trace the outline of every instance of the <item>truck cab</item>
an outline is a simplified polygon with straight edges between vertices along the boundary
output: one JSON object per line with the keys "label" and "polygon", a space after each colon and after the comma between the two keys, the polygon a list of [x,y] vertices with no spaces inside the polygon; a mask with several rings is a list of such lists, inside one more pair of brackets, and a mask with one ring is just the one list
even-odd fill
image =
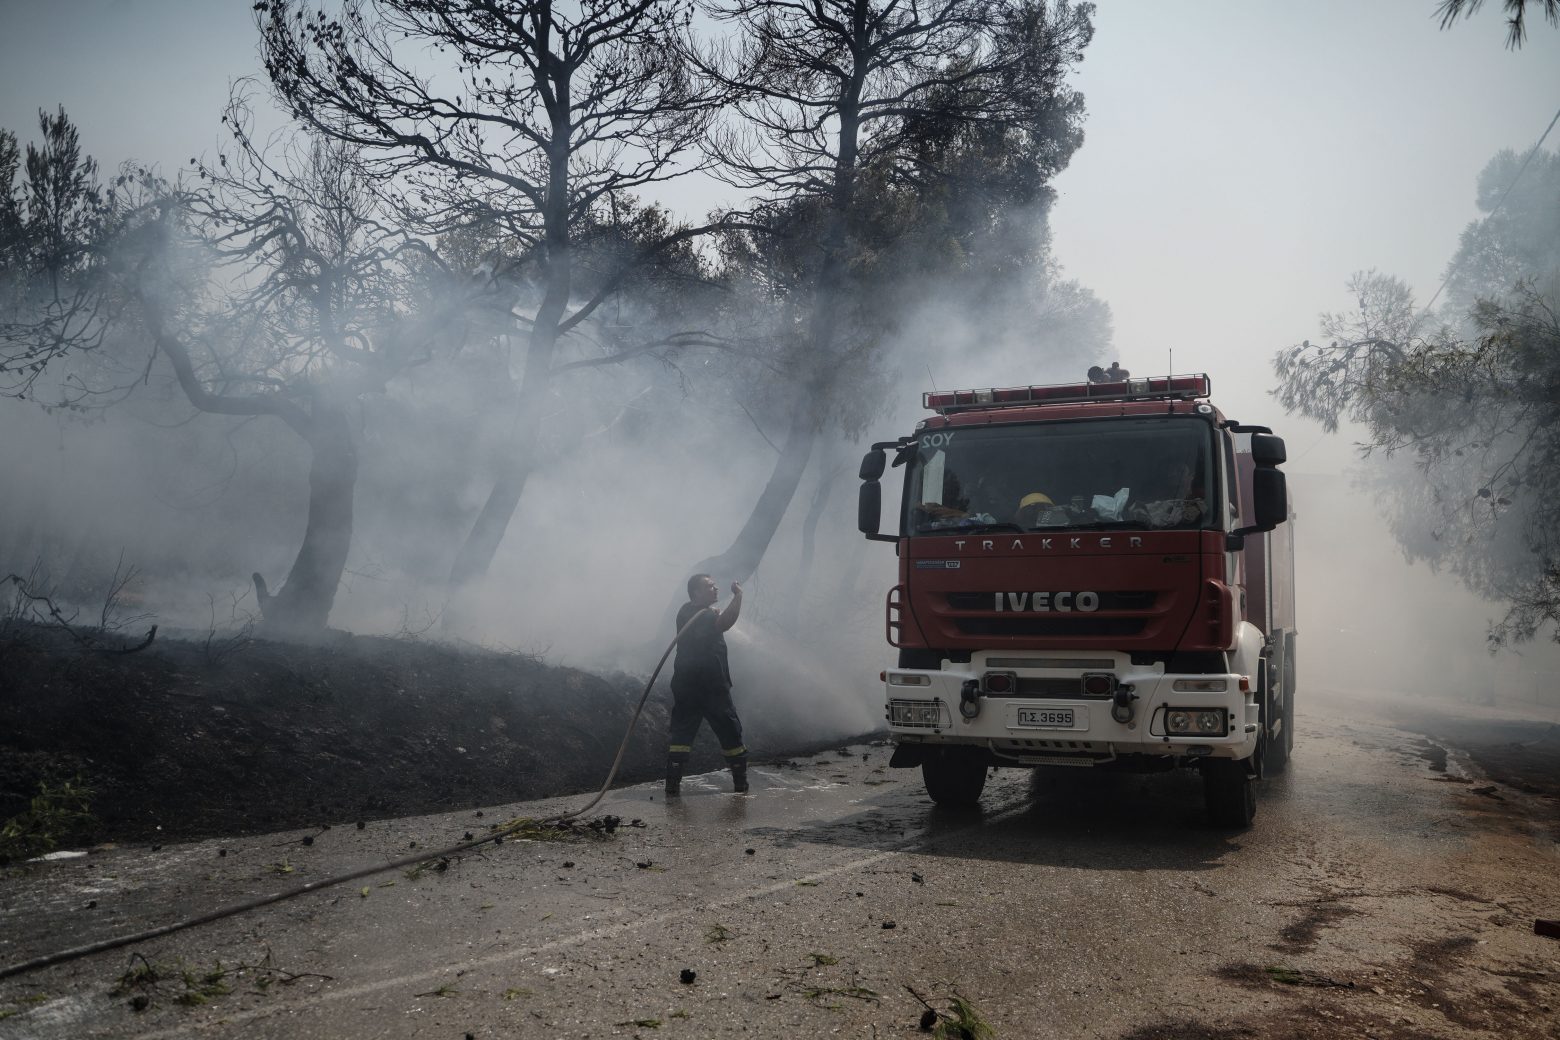
{"label": "truck cab", "polygon": [[[928,792],[938,804],[972,804],[993,766],[1201,771],[1209,814],[1220,825],[1245,827],[1256,812],[1252,779],[1284,767],[1292,744],[1294,667],[1293,559],[1282,441],[1268,430],[1228,420],[1209,400],[1211,381],[1203,374],[1101,382],[934,392],[922,396],[930,415],[908,436],[874,445],[862,463],[859,522],[866,537],[896,544],[899,579],[886,598],[886,636],[897,658],[882,674],[895,766],[921,767]],[[882,475],[903,468],[897,532],[881,533]]]}

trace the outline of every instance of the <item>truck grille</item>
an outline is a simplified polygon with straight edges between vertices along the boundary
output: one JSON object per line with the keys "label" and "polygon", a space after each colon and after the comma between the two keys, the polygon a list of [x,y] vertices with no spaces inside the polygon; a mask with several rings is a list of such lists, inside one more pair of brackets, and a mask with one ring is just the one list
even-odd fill
{"label": "truck grille", "polygon": [[1092,695],[1083,693],[1081,679],[1076,677],[1017,677],[1016,689],[1012,696],[1022,697],[1109,700],[1112,695],[1108,693],[1101,695]]}
{"label": "truck grille", "polygon": [[[1154,608],[1157,597],[1153,590],[1099,591],[1098,611],[1149,611]],[[993,612],[994,604],[999,593],[989,591],[985,592],[951,592],[946,594],[946,603],[951,610]]]}
{"label": "truck grille", "polygon": [[1153,590],[1100,591],[1098,609],[1090,612],[1030,611],[994,611],[993,606],[997,596],[996,592],[951,592],[946,595],[947,619],[960,635],[974,637],[1133,637],[1141,634],[1148,623],[1157,616],[1154,612],[1159,595]]}
{"label": "truck grille", "polygon": [[1147,619],[1140,617],[1100,617],[1092,615],[1015,615],[1004,616],[954,617],[950,619],[960,634],[971,636],[1037,637],[1136,636],[1142,632]]}

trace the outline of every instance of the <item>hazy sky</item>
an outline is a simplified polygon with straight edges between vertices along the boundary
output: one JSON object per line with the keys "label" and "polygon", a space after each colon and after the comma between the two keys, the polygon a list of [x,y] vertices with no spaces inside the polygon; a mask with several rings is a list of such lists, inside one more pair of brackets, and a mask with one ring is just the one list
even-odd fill
{"label": "hazy sky", "polygon": [[[1317,428],[1284,419],[1265,397],[1273,350],[1315,334],[1317,312],[1349,306],[1341,287],[1352,270],[1373,267],[1405,277],[1425,300],[1435,290],[1462,227],[1473,217],[1474,177],[1496,150],[1531,146],[1560,105],[1560,33],[1538,18],[1522,51],[1506,50],[1499,2],[1445,31],[1438,29],[1435,0],[1167,3],[1156,0],[1101,0],[1096,35],[1076,81],[1088,98],[1087,142],[1058,181],[1060,201],[1053,218],[1057,255],[1069,273],[1101,294],[1114,309],[1118,357],[1139,373],[1167,367],[1211,372],[1222,407],[1241,418],[1284,427],[1307,466],[1331,470],[1348,459],[1345,442],[1317,444]],[[0,123],[30,137],[37,107],[64,104],[105,166],[129,157],[159,162],[166,171],[220,143],[218,116],[230,82],[258,69],[248,0],[0,0]]]}
{"label": "hazy sky", "polygon": [[[1085,144],[1058,182],[1060,200],[1053,217],[1057,255],[1071,274],[1103,295],[1114,308],[1117,349],[1128,368],[1161,371],[1172,348],[1177,370],[1210,371],[1221,407],[1246,421],[1266,422],[1289,434],[1292,461],[1318,441],[1319,428],[1286,419],[1262,393],[1270,384],[1273,350],[1316,335],[1318,312],[1350,308],[1342,286],[1351,272],[1372,267],[1406,278],[1424,303],[1434,293],[1463,228],[1475,217],[1475,177],[1496,151],[1531,147],[1560,107],[1560,32],[1538,18],[1522,51],[1507,51],[1498,1],[1443,32],[1432,0],[1180,3],[1103,1],[1096,15],[1097,32],[1077,80],[1089,103]],[[1345,443],[1317,445],[1304,464],[1326,469],[1348,457]],[[1560,148],[1560,127],[1545,148]]]}

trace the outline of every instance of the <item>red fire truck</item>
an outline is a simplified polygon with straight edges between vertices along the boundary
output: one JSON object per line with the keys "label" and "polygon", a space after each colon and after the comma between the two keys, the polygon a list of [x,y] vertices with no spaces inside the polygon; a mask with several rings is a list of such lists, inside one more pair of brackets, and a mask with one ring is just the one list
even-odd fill
{"label": "red fire truck", "polygon": [[[1284,768],[1293,745],[1296,642],[1292,542],[1282,440],[1266,427],[1237,424],[1209,402],[1210,378],[1200,375],[926,393],[922,404],[932,412],[909,436],[873,445],[860,467],[859,528],[868,538],[896,543],[899,582],[887,596],[887,641],[898,650],[897,666],[883,672],[894,767],[920,766],[928,793],[940,805],[977,803],[990,767],[1085,767],[1149,772],[1184,767],[1200,770],[1209,817],[1218,826],[1245,827],[1256,812],[1253,780]],[[890,456],[905,471],[897,534],[880,533],[881,486]]]}

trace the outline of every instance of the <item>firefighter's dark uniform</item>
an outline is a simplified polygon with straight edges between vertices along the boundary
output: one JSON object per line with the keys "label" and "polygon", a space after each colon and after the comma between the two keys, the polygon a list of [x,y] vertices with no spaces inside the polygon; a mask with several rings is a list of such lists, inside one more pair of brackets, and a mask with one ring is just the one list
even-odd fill
{"label": "firefighter's dark uniform", "polygon": [[741,723],[730,696],[731,682],[724,636],[717,622],[717,611],[688,602],[682,605],[677,616],[678,632],[697,614],[702,614],[678,641],[671,685],[674,699],[670,720],[666,790],[669,795],[679,793],[681,778],[701,722],[707,721],[720,743],[724,757],[732,773],[735,791],[748,790],[746,771],[747,751],[743,743]]}

